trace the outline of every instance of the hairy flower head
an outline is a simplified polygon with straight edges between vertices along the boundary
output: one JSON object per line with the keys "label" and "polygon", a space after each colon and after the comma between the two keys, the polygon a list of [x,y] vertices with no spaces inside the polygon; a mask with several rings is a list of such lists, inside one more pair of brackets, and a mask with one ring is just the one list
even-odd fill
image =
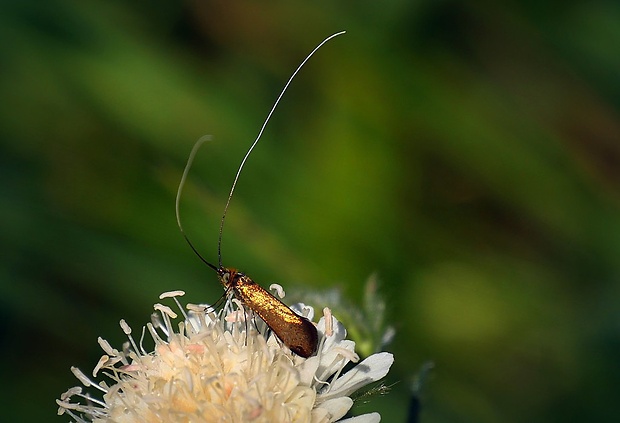
{"label": "hairy flower head", "polygon": [[[181,320],[170,307],[156,303],[152,321],[143,328],[139,343],[133,338],[131,328],[122,320],[121,326],[129,340],[120,352],[99,337],[99,343],[105,353],[93,369],[93,380],[76,368],[71,369],[84,386],[98,389],[102,394],[102,398],[95,398],[78,387],[71,388],[57,400],[60,415],[66,413],[76,422],[180,422],[309,422],[313,423],[342,422],[368,423],[381,421],[378,413],[372,413],[342,420],[353,404],[351,394],[363,387],[384,377],[393,362],[392,354],[385,352],[374,354],[359,363],[354,342],[346,339],[346,330],[327,307],[316,325],[320,340],[317,352],[308,359],[295,355],[278,340],[259,319],[246,319],[245,309],[235,300],[230,300],[218,314],[209,311],[209,307],[188,305],[189,313],[185,313],[177,299],[183,291],[161,294],[160,299],[172,297],[183,315]],[[312,320],[314,313],[312,308],[300,304],[291,308]],[[147,331],[154,342],[154,350],[148,353],[142,344]],[[98,383],[94,380],[101,372],[105,379]],[[344,367],[351,363],[358,363],[344,373]]]}

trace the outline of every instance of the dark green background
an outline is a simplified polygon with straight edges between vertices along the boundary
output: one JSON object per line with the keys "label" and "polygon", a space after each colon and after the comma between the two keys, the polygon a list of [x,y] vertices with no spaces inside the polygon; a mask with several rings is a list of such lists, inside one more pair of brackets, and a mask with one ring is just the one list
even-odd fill
{"label": "dark green background", "polygon": [[360,402],[356,412],[381,411],[385,422],[405,422],[412,378],[428,359],[436,364],[422,391],[422,422],[521,422],[616,421],[620,382],[620,4],[616,1],[564,2],[350,1],[3,1],[0,5],[0,238],[0,302],[3,421],[58,421],[54,399],[75,382],[68,368],[73,364],[90,371],[101,354],[96,339],[101,335],[119,347],[124,338],[116,323],[123,317],[136,329],[146,322],[160,292],[184,288],[190,302],[214,301],[222,293],[214,274],[194,257],[177,230],[174,215],[174,195],[185,160],[195,140],[208,133],[214,138],[199,154],[182,202],[187,232],[207,258],[215,261],[219,220],[235,170],[285,81],[304,56],[327,35],[345,28],[349,33],[325,46],[294,81],[243,172],[228,217],[223,246],[224,264],[242,268],[265,286],[274,281],[303,295],[340,287],[345,299],[340,313],[362,302],[363,283],[375,271],[381,280],[388,320],[398,331],[390,347],[397,360],[385,383],[394,384],[391,394]]}

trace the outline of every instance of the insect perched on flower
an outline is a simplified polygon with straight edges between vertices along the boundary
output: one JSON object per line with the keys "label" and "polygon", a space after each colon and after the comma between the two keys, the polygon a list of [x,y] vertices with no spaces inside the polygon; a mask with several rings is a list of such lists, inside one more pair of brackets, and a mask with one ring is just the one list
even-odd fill
{"label": "insect perched on flower", "polygon": [[307,56],[292,74],[277,98],[262,126],[255,140],[246,153],[238,169],[227,200],[221,220],[218,243],[218,267],[207,261],[197,250],[186,235],[180,220],[179,205],[181,193],[190,168],[196,153],[202,144],[210,138],[204,137],[195,144],[191,152],[180,183],[176,199],[176,215],[179,229],[192,249],[202,261],[216,272],[221,283],[225,289],[225,295],[232,294],[248,308],[259,316],[287,347],[300,356],[307,358],[315,352],[318,342],[317,330],[308,319],[296,313],[245,274],[233,268],[227,268],[222,265],[221,250],[222,233],[227,212],[240,174],[246,161],[263,134],[264,130],[280,100],[296,75],[313,54],[331,39],[346,32],[341,31],[326,38]]}
{"label": "insect perched on flower", "polygon": [[[291,81],[304,64],[321,46],[340,32],[329,37],[310,53],[289,79],[273,106],[258,135],[243,159],[235,177],[220,223],[217,266],[204,259],[189,240],[182,227],[179,211],[180,196],[196,151],[206,139],[200,139],[193,148],[182,176],[175,203],[178,226],[190,246],[200,259],[216,272],[225,289],[224,304],[216,313],[216,307],[187,304],[187,314],[177,299],[185,292],[175,291],[162,294],[159,299],[172,298],[181,313],[181,318],[168,306],[155,304],[151,322],[146,324],[138,342],[133,338],[130,326],[121,319],[121,327],[128,338],[120,352],[100,337],[99,343],[104,353],[92,372],[92,379],[74,366],[71,370],[84,386],[101,391],[101,397],[93,396],[79,387],[72,387],[57,400],[59,415],[68,415],[77,423],[100,422],[129,423],[160,422],[175,423],[244,422],[265,423],[280,422],[313,423],[347,422],[352,423],[375,423],[380,421],[380,414],[374,413],[343,419],[353,405],[352,394],[385,376],[393,363],[393,355],[386,352],[375,353],[360,362],[355,350],[355,342],[346,339],[346,330],[327,307],[323,309],[323,316],[314,324],[314,308],[301,304],[288,306],[240,271],[222,266],[221,245],[224,221],[237,182],[246,160],[261,136],[274,110]],[[152,351],[143,344],[147,330],[154,344]],[[248,314],[256,314],[261,318],[248,325]],[[276,285],[276,294],[283,299],[285,291]],[[103,373],[104,380],[97,382],[94,378]]]}

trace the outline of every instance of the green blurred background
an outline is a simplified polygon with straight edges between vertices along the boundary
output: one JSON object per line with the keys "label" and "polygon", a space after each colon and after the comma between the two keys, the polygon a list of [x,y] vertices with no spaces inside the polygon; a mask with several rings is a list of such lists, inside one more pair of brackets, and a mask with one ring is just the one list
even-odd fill
{"label": "green blurred background", "polygon": [[420,394],[422,422],[526,422],[617,421],[620,374],[620,7],[618,1],[565,2],[351,1],[59,1],[2,1],[0,5],[0,181],[2,407],[5,421],[58,421],[54,399],[77,382],[68,369],[73,364],[91,370],[101,353],[96,341],[98,335],[119,346],[124,340],[117,321],[123,317],[136,329],[146,322],[160,292],[182,288],[191,302],[214,301],[222,292],[213,273],[199,262],[182,240],[174,219],[174,195],[187,155],[199,136],[214,135],[197,157],[182,203],[186,231],[206,257],[215,261],[219,220],[234,173],[284,82],[307,53],[327,35],[345,28],[349,33],[325,46],[305,67],[288,91],[245,169],[230,208],[223,244],[224,264],[242,268],[265,286],[274,281],[303,296],[338,287],[344,297],[340,313],[362,303],[365,280],[376,272],[396,336],[389,349],[397,360],[385,383],[394,384],[391,394],[360,402],[355,412],[381,411],[385,422],[405,422],[411,396],[411,380],[427,360],[436,364]]}

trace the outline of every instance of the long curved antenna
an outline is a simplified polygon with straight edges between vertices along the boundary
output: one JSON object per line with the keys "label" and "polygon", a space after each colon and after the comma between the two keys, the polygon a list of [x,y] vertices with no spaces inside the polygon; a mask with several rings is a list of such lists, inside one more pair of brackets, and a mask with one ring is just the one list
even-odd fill
{"label": "long curved antenna", "polygon": [[190,169],[196,154],[201,145],[205,142],[211,140],[211,136],[207,135],[200,138],[193,147],[184,170],[177,192],[175,203],[175,212],[178,226],[183,236],[196,255],[208,266],[217,272],[218,268],[206,260],[197,250],[187,236],[182,226],[179,209],[179,205],[182,192],[189,170]]}
{"label": "long curved antenna", "polygon": [[238,179],[247,159],[260,139],[273,113],[291,82],[297,74],[314,53],[322,47],[325,43],[338,36],[347,32],[345,31],[340,31],[340,32],[333,34],[322,41],[318,46],[313,49],[301,63],[289,78],[276,100],[266,118],[256,138],[244,157],[237,171],[227,200],[221,220],[218,242],[218,259],[219,267],[222,268],[221,250],[221,246],[223,230],[225,219]]}

